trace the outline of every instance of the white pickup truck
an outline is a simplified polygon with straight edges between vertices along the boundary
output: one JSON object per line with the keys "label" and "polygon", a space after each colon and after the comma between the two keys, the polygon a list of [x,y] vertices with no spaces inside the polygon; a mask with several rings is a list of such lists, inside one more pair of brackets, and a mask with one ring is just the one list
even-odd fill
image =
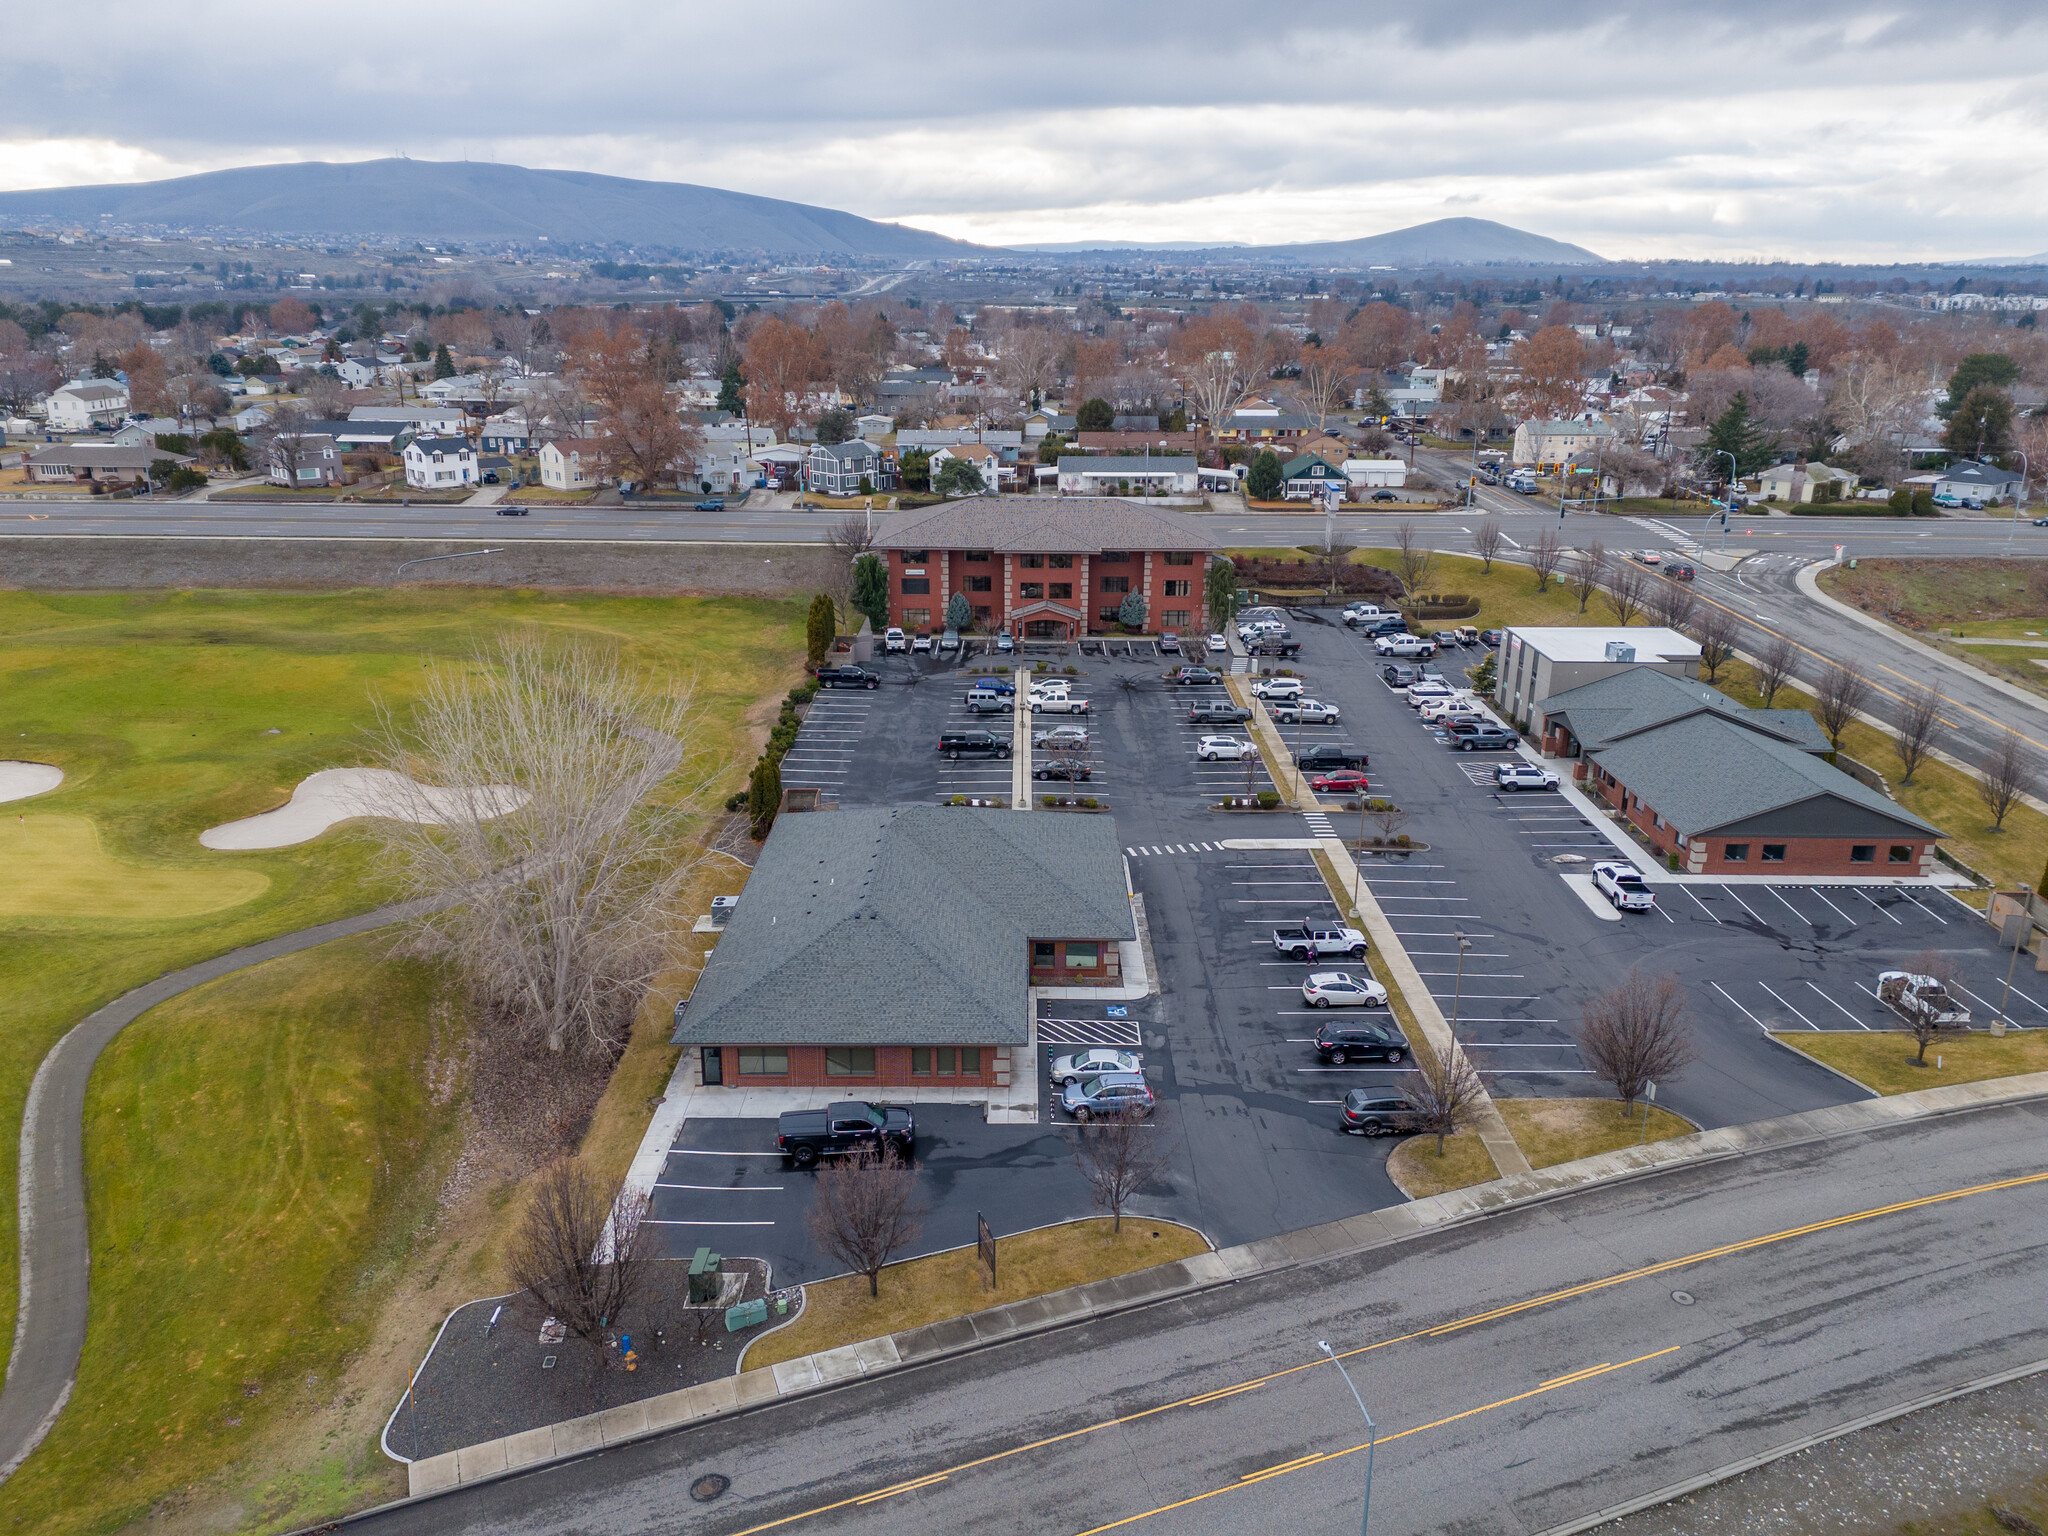
{"label": "white pickup truck", "polygon": [[1032,713],[1073,714],[1087,714],[1090,710],[1090,703],[1086,699],[1075,697],[1062,691],[1057,693],[1035,694],[1030,697],[1029,708]]}
{"label": "white pickup truck", "polygon": [[1341,954],[1362,959],[1368,952],[1368,940],[1361,931],[1347,927],[1321,928],[1306,926],[1276,927],[1272,932],[1274,950],[1300,961],[1318,960]]}

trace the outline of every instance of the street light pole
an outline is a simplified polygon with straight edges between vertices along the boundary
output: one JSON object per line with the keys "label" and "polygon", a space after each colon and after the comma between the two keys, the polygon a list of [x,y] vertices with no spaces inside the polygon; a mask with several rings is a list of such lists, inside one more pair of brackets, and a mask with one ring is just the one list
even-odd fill
{"label": "street light pole", "polygon": [[1353,1394],[1366,1424],[1369,1438],[1366,1447],[1368,1455],[1360,1530],[1361,1536],[1367,1536],[1376,1439],[1376,1428],[1359,1392],[1344,1366],[1327,1341],[1318,1339],[1317,1346],[1338,1370]]}
{"label": "street light pole", "polygon": [[2013,546],[2013,538],[2017,528],[2024,517],[2025,498],[2030,468],[2026,453],[2022,450],[2016,450],[2022,460],[2022,476],[2015,498],[2013,518],[2010,520],[2006,550],[2010,552]]}
{"label": "street light pole", "polygon": [[1723,511],[1723,553],[1726,554],[1729,523],[1732,518],[1734,495],[1734,488],[1739,467],[1736,457],[1728,450],[1716,450],[1717,455],[1730,458],[1731,470],[1727,496]]}

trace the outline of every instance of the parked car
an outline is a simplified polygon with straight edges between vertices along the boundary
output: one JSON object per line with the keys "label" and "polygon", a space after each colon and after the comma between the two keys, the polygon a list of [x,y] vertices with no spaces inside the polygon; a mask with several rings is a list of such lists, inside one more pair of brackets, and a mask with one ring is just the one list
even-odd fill
{"label": "parked car", "polygon": [[1419,1128],[1422,1119],[1405,1098],[1390,1096],[1367,1089],[1352,1089],[1347,1092],[1340,1108],[1340,1127],[1347,1133],[1372,1137],[1410,1132]]}
{"label": "parked car", "polygon": [[1029,711],[1035,714],[1042,712],[1057,714],[1087,714],[1090,710],[1090,701],[1063,692],[1040,695],[1034,694],[1029,701]]}
{"label": "parked car", "polygon": [[1250,654],[1262,657],[1290,659],[1300,654],[1303,644],[1299,641],[1270,635],[1258,638],[1248,643],[1247,648]]}
{"label": "parked car", "polygon": [[1440,650],[1458,646],[1463,643],[1458,632],[1454,630],[1440,630],[1433,633],[1431,637],[1433,642]]}
{"label": "parked car", "polygon": [[1013,708],[1014,686],[1007,693],[978,684],[968,690],[964,698],[964,705],[970,712],[979,714],[1007,712]]}
{"label": "parked car", "polygon": [[1556,789],[1560,781],[1559,775],[1554,772],[1526,762],[1515,762],[1498,764],[1495,773],[1496,781],[1503,790],[1518,791],[1527,789],[1544,790]]}
{"label": "parked car", "polygon": [[1421,719],[1430,723],[1441,723],[1455,716],[1479,718],[1481,713],[1478,706],[1471,698],[1459,694],[1425,701],[1418,710]]}
{"label": "parked car", "polygon": [[1131,1075],[1142,1075],[1142,1058],[1136,1053],[1106,1048],[1096,1048],[1055,1058],[1049,1071],[1053,1082],[1063,1088],[1081,1082],[1084,1078],[1109,1073]]}
{"label": "parked car", "polygon": [[1617,861],[1595,863],[1593,870],[1594,886],[1618,909],[1626,911],[1648,911],[1654,906],[1654,898],[1643,878],[1633,865]]}
{"label": "parked car", "polygon": [[1423,669],[1418,665],[1403,663],[1388,663],[1381,668],[1382,679],[1389,685],[1404,690],[1423,679]]}
{"label": "parked car", "polygon": [[1361,619],[1355,626],[1365,637],[1374,638],[1383,635],[1406,634],[1406,619],[1398,614],[1382,614],[1378,619],[1369,618]]}
{"label": "parked car", "polygon": [[1505,632],[1500,629],[1494,628],[1481,631],[1479,637],[1480,643],[1490,649],[1498,649],[1503,642]]}
{"label": "parked car", "polygon": [[1380,608],[1375,604],[1355,602],[1346,606],[1341,615],[1342,622],[1349,626],[1355,626],[1367,620],[1377,620],[1383,616]]}
{"label": "parked car", "polygon": [[1260,677],[1251,683],[1251,691],[1254,696],[1274,702],[1299,698],[1303,691],[1304,686],[1301,679],[1293,677]]}
{"label": "parked car", "polygon": [[802,1169],[815,1165],[823,1155],[849,1155],[863,1149],[890,1148],[907,1159],[913,1151],[915,1132],[914,1117],[908,1107],[849,1101],[834,1103],[821,1110],[795,1110],[782,1112],[778,1119],[777,1149]]}
{"label": "parked car", "polygon": [[1011,739],[981,730],[946,731],[939,739],[938,750],[947,757],[956,760],[964,756],[992,756],[998,758],[1009,758],[1011,751]]}
{"label": "parked car", "polygon": [[1346,972],[1314,972],[1302,982],[1302,996],[1310,1006],[1321,1008],[1336,1006],[1384,1007],[1389,1003],[1386,987],[1370,976],[1358,977]]}
{"label": "parked car", "polygon": [[1213,633],[1207,636],[1207,648],[1213,653],[1228,650],[1228,639],[1223,633]]}
{"label": "parked car", "polygon": [[1015,649],[1015,642],[1013,638],[1006,630],[995,635],[995,651],[1004,654],[1013,653]]}
{"label": "parked car", "polygon": [[1091,768],[1084,760],[1070,757],[1055,757],[1036,763],[1032,770],[1032,777],[1043,780],[1059,779],[1074,782],[1083,782],[1091,779]]}
{"label": "parked car", "polygon": [[1369,785],[1366,775],[1355,770],[1343,769],[1311,776],[1310,783],[1313,790],[1322,793],[1362,794],[1368,791]]}
{"label": "parked car", "polygon": [[1033,747],[1044,747],[1054,751],[1085,750],[1089,743],[1089,733],[1084,727],[1073,725],[1061,725],[1033,733]]}
{"label": "parked car", "polygon": [[1454,733],[1449,743],[1453,750],[1470,751],[1511,749],[1520,744],[1520,736],[1514,731],[1487,723],[1475,723],[1471,728]]}
{"label": "parked car", "polygon": [[901,628],[892,626],[885,630],[885,651],[893,653],[906,651],[908,643],[905,633]]}
{"label": "parked car", "polygon": [[1375,649],[1379,655],[1415,658],[1432,658],[1437,650],[1433,642],[1421,636],[1402,633],[1379,635],[1373,641]]}
{"label": "parked car", "polygon": [[1318,1056],[1334,1065],[1344,1065],[1347,1061],[1379,1058],[1393,1065],[1402,1062],[1408,1053],[1405,1039],[1390,1018],[1386,1023],[1360,1021],[1318,1026],[1315,1042]]}
{"label": "parked car", "polygon": [[1337,707],[1314,699],[1299,698],[1277,702],[1272,714],[1276,722],[1333,725],[1339,723],[1340,713]]}
{"label": "parked car", "polygon": [[820,688],[863,688],[871,690],[879,686],[880,679],[878,674],[856,665],[848,664],[821,668],[816,675]]}
{"label": "parked car", "polygon": [[1180,638],[1177,631],[1169,630],[1162,630],[1159,637],[1159,646],[1162,651],[1170,653],[1178,653],[1180,646]]}
{"label": "parked car", "polygon": [[958,630],[950,627],[944,630],[938,641],[938,653],[942,655],[958,655],[962,643]]}
{"label": "parked car", "polygon": [[913,654],[920,654],[931,655],[933,650],[933,638],[929,633],[921,631],[913,637],[911,649]]}
{"label": "parked car", "polygon": [[1189,724],[1210,724],[1215,723],[1234,724],[1249,720],[1253,714],[1250,709],[1227,699],[1198,700],[1190,705],[1188,719]]}
{"label": "parked car", "polygon": [[1400,499],[1391,489],[1379,489],[1372,493],[1371,500],[1375,502],[1394,502]]}
{"label": "parked car", "polygon": [[1223,674],[1204,666],[1188,665],[1177,668],[1174,677],[1175,684],[1186,686],[1205,686],[1221,684]]}
{"label": "parked car", "polygon": [[1369,948],[1366,934],[1356,929],[1345,927],[1319,927],[1304,924],[1277,927],[1272,930],[1272,943],[1275,950],[1297,961],[1309,962],[1323,957],[1340,954],[1363,959]]}
{"label": "parked car", "polygon": [[1257,756],[1257,750],[1251,743],[1228,736],[1204,735],[1198,742],[1197,755],[1203,761],[1241,760],[1247,756]]}
{"label": "parked car", "polygon": [[1424,703],[1455,698],[1457,692],[1445,682],[1431,680],[1426,677],[1405,689],[1405,698],[1409,707],[1419,709]]}
{"label": "parked car", "polygon": [[1363,769],[1369,766],[1367,754],[1350,746],[1333,743],[1318,743],[1306,747],[1295,755],[1295,765],[1307,773],[1339,769]]}
{"label": "parked car", "polygon": [[1061,1096],[1061,1105],[1075,1120],[1085,1122],[1096,1116],[1126,1113],[1138,1118],[1149,1117],[1155,1102],[1153,1092],[1142,1077],[1134,1073],[1106,1073],[1086,1078],[1065,1088]]}
{"label": "parked car", "polygon": [[1033,700],[1070,694],[1072,683],[1065,678],[1047,677],[1032,680],[1029,684],[1028,697]]}

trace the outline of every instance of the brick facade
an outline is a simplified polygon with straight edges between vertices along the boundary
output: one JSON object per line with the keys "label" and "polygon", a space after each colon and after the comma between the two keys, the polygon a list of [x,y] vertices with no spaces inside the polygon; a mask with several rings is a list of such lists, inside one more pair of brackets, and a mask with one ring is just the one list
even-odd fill
{"label": "brick facade", "polygon": [[[976,611],[976,628],[995,623],[1024,639],[1070,639],[1120,630],[1115,612],[1129,591],[1141,592],[1146,602],[1146,630],[1194,629],[1205,625],[1204,558],[1186,551],[1008,552],[900,548],[887,553],[890,579],[890,623],[908,630],[944,628],[946,599],[955,591],[963,591]],[[977,579],[987,579],[988,591],[976,590]],[[1168,595],[1169,583],[1181,588]]]}
{"label": "brick facade", "polygon": [[[725,1088],[843,1087],[851,1099],[877,1087],[954,1086],[1006,1086],[1010,1063],[1009,1049],[992,1045],[931,1047],[896,1046],[848,1047],[791,1044],[768,1046],[706,1046],[698,1048],[698,1081],[720,1080]],[[784,1071],[765,1070],[780,1065]]]}

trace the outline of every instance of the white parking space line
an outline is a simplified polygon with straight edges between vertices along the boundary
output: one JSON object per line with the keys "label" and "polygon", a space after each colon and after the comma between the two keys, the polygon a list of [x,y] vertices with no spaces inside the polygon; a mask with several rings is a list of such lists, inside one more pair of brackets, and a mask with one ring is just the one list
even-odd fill
{"label": "white parking space line", "polygon": [[[1998,1013],[1996,1005],[1957,982],[1957,988],[1976,1000],[1984,1007]],[[2026,1001],[2039,1010],[2042,1006],[2016,987],[2012,991],[2013,997]],[[2048,1009],[2043,1009],[2045,1013]]]}
{"label": "white parking space line", "polygon": [[697,1227],[771,1227],[777,1223],[767,1220],[737,1221],[713,1220],[688,1220],[660,1219],[642,1216],[642,1224],[662,1226]]}
{"label": "white parking space line", "polygon": [[1818,889],[1809,888],[1811,894],[1835,911],[1847,922],[1852,926],[1861,926],[1844,911],[1832,902]]}
{"label": "white parking space line", "polygon": [[1464,1048],[1511,1049],[1521,1048],[1532,1049],[1577,1049],[1576,1042],[1569,1041],[1559,1042],[1491,1042],[1465,1041]]}
{"label": "white parking space line", "polygon": [[1702,912],[1709,916],[1712,921],[1718,925],[1722,922],[1704,903],[1685,886],[1680,887]]}
{"label": "white parking space line", "polygon": [[1816,928],[1820,926],[1812,919],[1807,917],[1794,906],[1774,887],[1765,888],[1790,911]]}
{"label": "white parking space line", "polygon": [[1723,885],[1722,889],[1734,901],[1759,922],[1769,926],[1768,922],[1758,913],[1739,898],[1730,887]]}
{"label": "white parking space line", "polygon": [[1562,1021],[1557,1018],[1535,1017],[1481,1016],[1463,1015],[1460,1022],[1464,1024],[1489,1023],[1546,1024],[1557,1024]]}
{"label": "white parking space line", "polygon": [[1903,926],[1902,920],[1892,913],[1882,904],[1878,903],[1865,892],[1858,890],[1857,894],[1875,909],[1882,913],[1895,923]]}
{"label": "white parking space line", "polygon": [[1767,984],[1759,982],[1763,989],[1788,1009],[1811,1029],[1818,1030],[1818,1026],[1813,1024],[1812,1020],[1802,1013],[1786,999]]}
{"label": "white parking space line", "polygon": [[1860,1030],[1868,1030],[1869,1026],[1862,1020],[1850,1012],[1831,997],[1827,997],[1827,993],[1826,993],[1808,981],[1807,985],[1825,997],[1826,997],[1830,1007],[1840,1012],[1842,1017],[1847,1019],[1851,1024],[1855,1024],[1855,1028],[1860,1028]]}
{"label": "white parking space line", "polygon": [[[1410,948],[1408,952],[1411,957],[1419,956],[1432,957],[1454,957],[1459,951],[1424,951]],[[1466,959],[1486,958],[1509,958],[1507,952],[1488,952],[1466,951]],[[1452,973],[1421,973],[1439,975]]]}
{"label": "white parking space line", "polygon": [[786,1186],[712,1186],[697,1184],[658,1182],[653,1187],[658,1188],[735,1193],[746,1193],[783,1190]]}
{"label": "white parking space line", "polygon": [[1947,921],[1920,902],[1909,892],[1902,892],[1906,899],[1943,926],[1948,926]]}
{"label": "white parking space line", "polygon": [[[1541,994],[1490,994],[1471,992],[1463,992],[1463,997],[1474,1000],[1513,1001],[1525,1001],[1540,1000]],[[1431,995],[1435,995],[1433,988]]]}
{"label": "white parking space line", "polygon": [[[1500,979],[1526,979],[1525,973],[1431,972],[1418,971],[1417,974],[1426,977],[1453,978],[1462,975],[1464,979],[1471,980]],[[1473,997],[1481,994],[1466,994]],[[1416,952],[1410,951],[1411,956]]]}
{"label": "white parking space line", "polygon": [[1716,982],[1710,982],[1709,985],[1740,1011],[1763,1031],[1768,1033],[1768,1027]]}

